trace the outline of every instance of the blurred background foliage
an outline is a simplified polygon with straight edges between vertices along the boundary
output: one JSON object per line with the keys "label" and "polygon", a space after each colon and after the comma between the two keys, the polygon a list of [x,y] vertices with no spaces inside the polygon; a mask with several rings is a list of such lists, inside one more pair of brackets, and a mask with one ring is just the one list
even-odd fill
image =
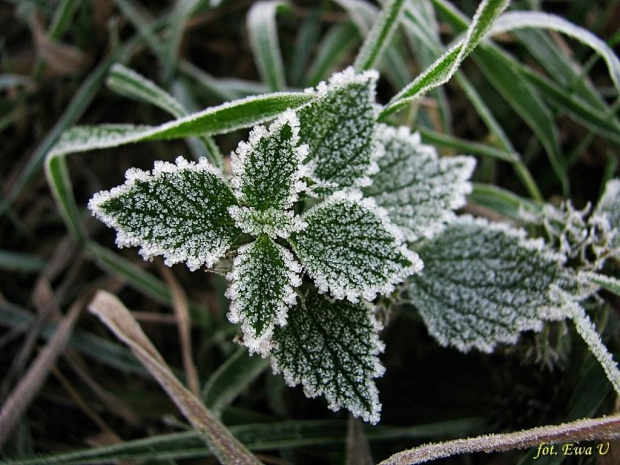
{"label": "blurred background foliage", "polygon": [[[129,307],[169,364],[185,379],[183,351],[191,350],[205,402],[221,410],[223,421],[267,463],[344,463],[346,444],[369,442],[372,455],[377,461],[397,451],[431,440],[518,429],[613,412],[615,398],[602,370],[566,325],[552,322],[539,334],[525,334],[516,346],[504,347],[489,356],[438,347],[413,309],[403,306],[385,310],[386,375],[378,381],[383,410],[380,427],[364,426],[364,435],[355,435],[345,412],[329,412],[322,399],[307,400],[300,388],[290,388],[232,341],[237,329],[226,321],[225,280],[217,275],[189,271],[180,264],[167,274],[159,260],[144,263],[134,249],[116,250],[112,231],[83,215],[91,241],[81,244],[69,236],[43,174],[43,159],[61,132],[74,124],[127,123],[158,125],[171,118],[160,109],[118,95],[104,85],[107,72],[113,62],[121,62],[170,91],[191,111],[271,90],[261,79],[249,41],[246,20],[253,2],[232,0],[216,5],[204,0],[153,1],[121,0],[17,0],[0,2],[0,309],[0,398],[3,402],[18,389],[36,388],[36,394],[2,449],[5,460],[87,448],[110,461],[125,458],[172,463],[209,463],[204,445],[190,432],[171,401],[130,354],[86,310],[81,313],[63,355],[39,374],[50,376],[39,386],[21,383],[32,361],[46,348],[71,305],[82,306],[95,289],[111,290]],[[471,153],[477,155],[476,188],[465,210],[493,219],[516,218],[519,206],[571,198],[578,208],[596,200],[605,181],[618,175],[618,98],[603,62],[578,43],[554,33],[524,30],[495,38],[500,48],[487,47],[472,54],[452,81],[394,116],[393,123],[412,125],[444,155]],[[365,22],[377,2],[292,1],[277,10],[276,23],[288,89],[304,89],[351,63],[361,42]],[[378,98],[383,104],[436,58],[464,28],[442,1],[411,1],[411,8],[422,16],[419,23],[408,14],[381,68]],[[128,167],[151,168],[155,160],[204,156],[204,147],[192,140],[137,144],[70,157],[67,162],[77,204],[83,208],[94,192],[120,184]],[[601,37],[612,48],[620,42],[620,2],[616,0],[514,1],[512,9],[539,10],[557,14]],[[618,353],[619,300],[611,295],[597,322],[611,351]],[[531,454],[517,453],[455,457],[445,463],[533,463]],[[173,291],[187,299],[191,320],[191,347],[180,343]],[[241,131],[215,137],[224,156],[248,133]],[[66,456],[60,463],[104,463],[105,459],[86,455]],[[460,0],[453,5],[470,19],[479,2]],[[565,458],[565,463],[595,463],[596,457]],[[164,438],[143,444],[131,442],[142,438]],[[614,464],[611,454],[598,463]]]}

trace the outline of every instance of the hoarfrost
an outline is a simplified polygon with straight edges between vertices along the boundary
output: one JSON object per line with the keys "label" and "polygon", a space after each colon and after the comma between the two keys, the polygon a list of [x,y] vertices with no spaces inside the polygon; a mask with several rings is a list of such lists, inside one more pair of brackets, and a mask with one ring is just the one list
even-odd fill
{"label": "hoarfrost", "polygon": [[377,141],[385,150],[384,155],[378,159],[379,171],[372,176],[372,185],[363,189],[365,195],[374,198],[377,204],[387,211],[392,221],[401,228],[407,241],[411,242],[424,238],[429,238],[440,232],[444,225],[456,218],[452,211],[465,205],[466,195],[473,189],[469,180],[475,166],[475,159],[467,156],[439,158],[434,147],[422,144],[418,134],[411,134],[408,128],[402,127],[397,129],[384,125],[377,125]]}
{"label": "hoarfrost", "polygon": [[373,300],[378,293],[386,294],[392,291],[395,285],[422,269],[422,262],[416,254],[408,250],[402,242],[399,229],[391,224],[385,211],[377,208],[372,199],[362,199],[361,193],[356,191],[348,192],[340,191],[305,213],[302,218],[307,225],[302,231],[291,235],[290,241],[300,261],[321,292],[329,292],[337,299],[347,299],[354,303],[361,297],[367,300]]}
{"label": "hoarfrost", "polygon": [[186,262],[191,271],[203,265],[210,267],[221,257],[232,244],[239,232],[228,212],[228,207],[236,204],[236,199],[219,170],[211,165],[203,158],[198,163],[188,162],[179,156],[174,164],[166,162],[156,162],[152,172],[133,169],[126,171],[126,184],[95,194],[89,203],[89,208],[94,215],[108,226],[117,230],[117,243],[118,247],[141,246],[140,254],[147,260],[157,255],[163,255],[166,264],[170,266],[179,262]]}
{"label": "hoarfrost", "polygon": [[231,165],[234,176],[231,181],[235,194],[241,202],[261,210],[272,208],[283,209],[291,207],[298,197],[299,193],[306,190],[306,184],[302,179],[310,174],[307,166],[303,164],[308,152],[307,145],[299,145],[299,122],[295,113],[289,110],[283,113],[268,129],[262,126],[255,126],[250,134],[248,142],[241,142],[232,157]]}
{"label": "hoarfrost", "polygon": [[274,239],[278,237],[284,238],[288,238],[292,232],[299,232],[307,225],[299,216],[295,215],[293,211],[286,211],[270,208],[263,211],[248,207],[230,206],[229,212],[235,223],[243,232],[256,236],[260,234],[265,234]]}
{"label": "hoarfrost", "polygon": [[276,325],[282,326],[286,324],[287,311],[296,301],[295,288],[301,284],[301,267],[295,260],[290,252],[263,234],[254,242],[241,247],[233,265],[233,271],[226,277],[232,282],[225,295],[232,300],[228,316],[231,323],[241,323],[244,339],[243,343],[249,348],[250,352],[268,353],[271,347],[271,339]]}
{"label": "hoarfrost", "polygon": [[375,160],[380,154],[380,149],[375,145],[374,132],[376,114],[375,103],[375,89],[378,76],[377,71],[369,71],[356,75],[352,68],[348,68],[342,72],[333,75],[327,83],[323,82],[318,85],[316,90],[307,90],[318,97],[298,110],[300,122],[300,139],[309,146],[309,159],[315,162],[315,176],[323,185],[334,185],[338,188],[367,185],[370,181],[368,175],[376,166]]}
{"label": "hoarfrost", "polygon": [[420,312],[430,333],[443,345],[452,345],[465,352],[473,348],[490,353],[498,343],[515,343],[521,332],[529,330],[540,331],[544,320],[558,320],[567,317],[568,310],[558,297],[557,291],[564,288],[563,295],[576,290],[570,274],[562,267],[564,256],[548,251],[542,240],[527,239],[524,231],[465,216],[448,225],[442,233],[421,246],[418,251],[425,265],[424,271],[408,280],[408,294]]}
{"label": "hoarfrost", "polygon": [[613,256],[620,257],[620,179],[613,179],[606,184],[604,193],[600,200],[594,213],[593,217],[606,219],[609,230],[609,241],[607,248]]}
{"label": "hoarfrost", "polygon": [[378,358],[384,347],[377,334],[380,327],[368,304],[354,304],[344,301],[335,301],[317,292],[316,288],[310,288],[306,296],[290,309],[286,326],[275,328],[273,337],[274,345],[271,356],[271,361],[274,372],[282,372],[288,385],[293,386],[301,383],[308,398],[324,395],[328,402],[329,408],[336,411],[342,407],[346,408],[354,415],[372,423],[378,423],[381,407],[374,379],[383,375],[384,369]]}

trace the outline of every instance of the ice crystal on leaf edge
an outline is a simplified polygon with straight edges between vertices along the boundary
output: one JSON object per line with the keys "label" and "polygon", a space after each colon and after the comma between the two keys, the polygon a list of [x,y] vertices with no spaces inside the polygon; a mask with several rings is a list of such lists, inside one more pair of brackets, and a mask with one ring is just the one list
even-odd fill
{"label": "ice crystal on leaf edge", "polygon": [[239,232],[226,209],[237,203],[221,171],[203,159],[195,163],[178,157],[175,164],[156,160],[152,172],[131,168],[126,173],[126,181],[123,185],[95,194],[87,206],[95,216],[117,232],[116,242],[119,248],[130,246],[141,246],[140,254],[147,260],[159,255],[163,256],[167,266],[186,261],[188,268],[193,271],[204,265],[210,267],[221,258],[233,243]]}

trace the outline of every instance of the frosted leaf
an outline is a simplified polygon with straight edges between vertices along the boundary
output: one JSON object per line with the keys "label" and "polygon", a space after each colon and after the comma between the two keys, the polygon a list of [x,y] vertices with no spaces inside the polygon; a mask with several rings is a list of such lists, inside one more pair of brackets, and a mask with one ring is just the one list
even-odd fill
{"label": "frosted leaf", "polygon": [[270,208],[263,211],[248,207],[230,206],[229,212],[235,223],[243,232],[256,236],[260,234],[265,234],[274,239],[278,237],[287,238],[293,232],[301,231],[307,225],[292,211],[287,211]]}
{"label": "frosted leaf", "polygon": [[249,142],[241,142],[232,157],[231,166],[234,175],[231,182],[236,195],[241,202],[261,210],[272,208],[282,209],[291,207],[297,199],[299,192],[306,190],[306,185],[302,178],[308,175],[308,168],[303,162],[307,154],[307,145],[299,146],[299,123],[294,111],[285,111],[268,129],[262,126],[255,126],[249,135]]}
{"label": "frosted leaf", "polygon": [[415,241],[423,237],[429,238],[441,231],[444,225],[454,219],[454,210],[465,205],[466,195],[473,189],[469,180],[475,166],[475,159],[467,156],[439,158],[434,147],[422,144],[418,134],[412,135],[408,129],[403,127],[397,129],[384,125],[377,125],[377,142],[385,148],[385,154],[378,159],[379,171],[372,176],[373,184],[363,189],[365,195],[373,197],[378,205],[387,211],[393,223],[400,227],[407,241]]}
{"label": "frosted leaf", "polygon": [[203,265],[210,267],[229,249],[239,232],[228,212],[228,207],[237,203],[236,199],[219,170],[211,165],[203,158],[197,164],[178,157],[175,164],[157,161],[152,172],[131,169],[126,172],[126,184],[95,194],[89,203],[89,208],[95,216],[107,225],[117,230],[117,243],[118,247],[141,246],[140,253],[147,259],[163,254],[167,266],[184,261],[192,271]]}
{"label": "frosted leaf", "polygon": [[301,232],[292,234],[289,240],[300,261],[321,292],[330,292],[337,299],[346,298],[355,303],[361,296],[367,300],[373,300],[377,293],[386,294],[392,291],[395,285],[422,268],[422,263],[417,255],[406,248],[402,243],[398,228],[391,224],[385,213],[377,208],[371,199],[362,199],[359,192],[350,193],[338,192],[305,213],[301,218],[308,224]]}
{"label": "frosted leaf", "polygon": [[265,235],[261,235],[252,243],[241,247],[233,265],[233,271],[226,277],[232,282],[225,295],[232,300],[228,316],[231,323],[240,323],[244,337],[244,344],[253,352],[265,353],[269,351],[271,338],[276,325],[282,326],[286,323],[287,311],[296,301],[296,294],[293,289],[301,284],[301,267],[294,259],[291,253],[283,247],[277,244]]}
{"label": "frosted leaf", "polygon": [[609,242],[607,248],[612,251],[612,255],[620,258],[620,179],[613,179],[606,184],[604,193],[599,202],[593,216],[600,217],[604,217],[607,221],[609,229]]}
{"label": "frosted leaf", "polygon": [[325,396],[332,411],[344,407],[354,415],[372,423],[378,422],[381,408],[378,398],[378,392],[373,379],[383,375],[384,369],[378,358],[384,347],[377,335],[380,326],[374,317],[368,304],[354,304],[343,301],[335,301],[311,288],[298,304],[290,309],[286,326],[275,328],[273,339],[275,344],[270,356],[274,372],[282,372],[287,384],[291,386],[302,384],[307,397]]}
{"label": "frosted leaf", "polygon": [[374,140],[375,112],[374,104],[376,83],[378,75],[374,70],[356,75],[351,67],[331,77],[328,83],[321,82],[316,89],[311,91],[318,98],[297,110],[300,120],[300,139],[309,146],[309,158],[316,163],[314,173],[319,182],[336,187],[360,186],[369,183],[368,173],[375,167],[374,158],[378,155]]}
{"label": "frosted leaf", "polygon": [[541,331],[543,320],[557,320],[567,317],[567,308],[558,302],[559,288],[572,292],[575,283],[568,283],[569,276],[562,266],[563,256],[547,251],[542,240],[526,239],[524,231],[466,216],[459,218],[433,239],[423,244],[418,251],[425,265],[423,272],[408,280],[408,294],[420,312],[430,333],[443,345],[452,345],[465,352],[473,348],[490,353],[498,343],[515,343],[521,332],[529,330]]}

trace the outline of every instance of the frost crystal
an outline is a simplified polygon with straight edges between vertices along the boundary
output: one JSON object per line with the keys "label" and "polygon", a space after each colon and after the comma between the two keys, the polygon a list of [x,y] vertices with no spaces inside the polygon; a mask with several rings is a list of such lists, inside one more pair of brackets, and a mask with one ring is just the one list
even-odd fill
{"label": "frost crystal", "polygon": [[291,233],[301,231],[306,225],[299,216],[295,215],[293,211],[286,211],[270,208],[263,211],[248,207],[243,207],[233,206],[228,209],[231,216],[235,221],[235,224],[244,232],[256,236],[260,234],[265,234],[274,239],[278,237],[284,238],[288,238]]}
{"label": "frost crystal", "polygon": [[162,254],[167,265],[185,261],[190,269],[194,270],[203,265],[212,266],[231,246],[239,232],[228,212],[228,208],[238,203],[219,170],[202,158],[198,163],[188,162],[179,156],[174,164],[166,162],[156,162],[152,173],[134,169],[127,170],[125,184],[108,191],[99,192],[89,201],[89,210],[108,226],[117,229],[117,246],[141,246],[140,254],[148,259]]}
{"label": "frost crystal", "polygon": [[232,283],[226,294],[232,301],[228,315],[229,320],[234,323],[241,323],[244,336],[244,344],[253,352],[268,353],[275,325],[283,326],[286,322],[288,308],[296,302],[295,288],[301,284],[301,267],[294,259],[290,252],[264,235],[260,235],[255,242],[241,247],[233,265],[233,270],[227,277]]}
{"label": "frost crystal", "polygon": [[334,301],[311,288],[301,302],[290,309],[286,326],[275,328],[273,339],[275,343],[271,359],[274,372],[283,372],[287,384],[292,386],[302,383],[307,397],[325,396],[332,411],[345,406],[354,415],[373,423],[378,422],[381,408],[378,398],[378,392],[373,379],[382,375],[385,371],[378,358],[384,347],[377,335],[380,326],[374,317],[368,304],[352,304],[345,301]]}
{"label": "frost crystal", "polygon": [[493,224],[466,216],[459,218],[434,239],[422,245],[418,251],[425,265],[423,272],[410,278],[408,290],[411,299],[419,310],[431,334],[443,345],[452,345],[463,351],[475,348],[490,353],[498,343],[515,343],[520,333],[529,330],[541,331],[543,320],[555,320],[567,317],[567,309],[557,300],[559,288],[569,288],[568,276],[562,266],[563,257],[546,250],[542,241],[526,239],[524,231],[512,229],[500,224]]}
{"label": "frost crystal", "polygon": [[309,174],[307,166],[303,164],[308,150],[306,145],[299,146],[299,124],[296,114],[291,111],[286,111],[267,129],[262,126],[257,126],[251,131],[248,143],[241,142],[232,157],[231,165],[234,176],[231,181],[235,193],[240,201],[262,211],[270,208],[283,209],[291,207],[297,199],[299,193],[306,189],[306,185],[302,178]]}
{"label": "frost crystal", "polygon": [[359,75],[355,74],[352,68],[348,69],[331,77],[328,83],[323,82],[314,90],[309,91],[318,97],[298,110],[300,122],[300,139],[309,145],[309,158],[316,163],[314,173],[320,183],[341,188],[369,184],[368,174],[377,168],[374,160],[378,155],[374,138],[375,116],[375,87],[378,76],[375,71],[369,71]]}
{"label": "frost crystal", "polygon": [[401,228],[407,241],[412,242],[424,237],[429,238],[441,231],[444,225],[454,219],[454,210],[466,204],[466,195],[473,189],[469,180],[475,166],[475,158],[464,156],[445,158],[438,158],[435,148],[421,143],[418,133],[413,135],[405,126],[397,129],[384,125],[377,125],[377,142],[386,149],[384,155],[378,159],[379,171],[372,176],[372,184],[364,189],[364,194],[374,198],[379,206],[385,209],[394,223]]}
{"label": "frost crystal", "polygon": [[301,232],[292,234],[290,241],[302,264],[321,292],[329,291],[337,299],[346,298],[355,303],[359,297],[372,301],[377,293],[386,294],[392,291],[395,285],[422,268],[422,263],[417,255],[409,250],[402,244],[398,228],[391,224],[385,212],[377,208],[371,199],[362,199],[359,192],[338,192],[304,214],[302,218],[307,225]]}
{"label": "frost crystal", "polygon": [[613,179],[606,184],[604,193],[600,200],[594,213],[593,217],[604,218],[609,229],[609,241],[607,248],[613,256],[620,257],[620,179]]}

